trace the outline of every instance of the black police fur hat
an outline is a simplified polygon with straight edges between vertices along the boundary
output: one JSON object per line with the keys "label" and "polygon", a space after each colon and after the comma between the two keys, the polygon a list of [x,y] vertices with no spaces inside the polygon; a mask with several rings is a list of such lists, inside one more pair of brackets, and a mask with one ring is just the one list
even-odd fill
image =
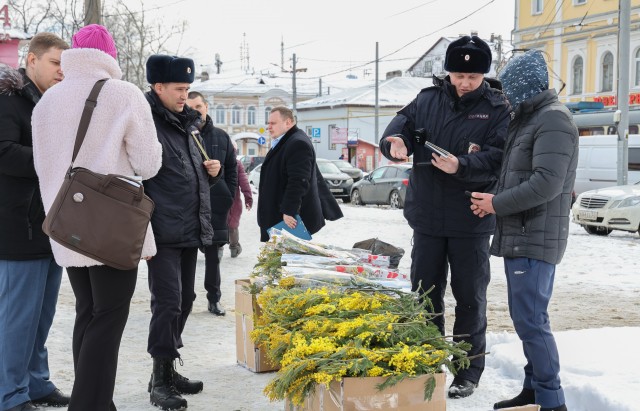
{"label": "black police fur hat", "polygon": [[480,73],[485,74],[489,72],[491,67],[492,57],[491,50],[485,41],[476,36],[464,36],[459,39],[449,44],[446,54],[444,66],[445,70],[449,72],[470,73]]}
{"label": "black police fur hat", "polygon": [[146,74],[147,80],[150,84],[161,83],[192,83],[195,78],[195,67],[193,59],[166,55],[151,55],[146,62]]}

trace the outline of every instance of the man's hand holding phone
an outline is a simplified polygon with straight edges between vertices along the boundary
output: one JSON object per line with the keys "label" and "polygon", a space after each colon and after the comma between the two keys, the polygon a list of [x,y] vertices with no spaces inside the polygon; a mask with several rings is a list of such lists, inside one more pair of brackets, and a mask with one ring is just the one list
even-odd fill
{"label": "man's hand holding phone", "polygon": [[481,218],[489,214],[495,214],[495,210],[493,207],[492,201],[495,194],[474,192],[465,191],[465,193],[471,200],[472,204],[470,207],[474,214]]}

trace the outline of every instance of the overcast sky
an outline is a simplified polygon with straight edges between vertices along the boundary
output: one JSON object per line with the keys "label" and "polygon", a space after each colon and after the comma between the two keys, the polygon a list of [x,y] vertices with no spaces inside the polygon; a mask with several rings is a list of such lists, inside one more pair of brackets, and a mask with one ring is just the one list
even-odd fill
{"label": "overcast sky", "polygon": [[514,0],[411,0],[381,3],[368,0],[326,0],[322,1],[288,0],[265,1],[251,0],[218,1],[202,0],[157,0],[145,3],[145,8],[159,7],[152,13],[158,13],[167,24],[176,20],[188,20],[189,28],[180,42],[172,43],[172,51],[195,58],[196,65],[210,70],[216,53],[221,56],[223,72],[237,71],[241,68],[240,52],[243,38],[248,47],[249,64],[256,72],[278,73],[281,60],[281,40],[284,41],[285,69],[291,69],[291,54],[296,53],[298,69],[307,68],[307,73],[299,73],[300,77],[316,78],[333,74],[344,76],[351,73],[362,79],[366,68],[373,77],[374,64],[365,64],[375,60],[375,43],[379,42],[380,72],[408,68],[441,37],[448,37],[477,30],[482,38],[488,39],[493,32],[508,41],[514,24]]}

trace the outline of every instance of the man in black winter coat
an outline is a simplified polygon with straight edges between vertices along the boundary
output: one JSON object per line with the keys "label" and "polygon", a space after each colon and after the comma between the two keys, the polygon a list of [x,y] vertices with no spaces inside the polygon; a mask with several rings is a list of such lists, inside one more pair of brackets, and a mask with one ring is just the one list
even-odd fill
{"label": "man in black winter coat", "polygon": [[[509,107],[502,93],[492,86],[499,87],[499,83],[483,77],[491,68],[491,51],[487,44],[476,36],[465,36],[449,44],[444,66],[450,75],[443,79],[434,78],[435,86],[423,89],[412,102],[398,112],[385,131],[380,145],[382,153],[391,160],[403,160],[413,155],[413,167],[405,203],[404,214],[413,231],[413,243],[411,273],[412,289],[424,291],[434,287],[430,294],[435,312],[444,314],[433,320],[445,335],[444,300],[449,266],[451,270],[451,287],[456,303],[453,331],[456,340],[464,340],[473,345],[468,355],[478,355],[467,369],[459,370],[449,389],[449,398],[459,398],[471,395],[478,383],[484,369],[485,337],[487,324],[486,311],[486,292],[490,279],[489,254],[489,239],[494,229],[496,219],[484,220],[476,218],[469,208],[469,200],[464,191],[491,191],[497,181],[509,117]],[[433,149],[432,143],[445,150]]]}
{"label": "man in black winter coat", "polygon": [[480,217],[497,215],[497,225],[491,248],[491,254],[503,257],[507,281],[509,310],[516,332],[521,340],[527,363],[524,368],[523,390],[516,397],[493,404],[495,409],[508,408],[530,404],[540,404],[542,411],[567,411],[559,374],[559,355],[549,320],[548,307],[552,293],[556,266],[561,260],[566,249],[570,222],[569,215],[578,159],[578,131],[570,112],[558,99],[556,91],[548,88],[548,69],[542,53],[536,49],[511,59],[500,75],[505,94],[512,106],[514,117],[510,124],[501,173],[496,194],[486,193],[473,193],[471,209]]}
{"label": "man in black winter coat", "polygon": [[205,275],[204,286],[207,291],[208,309],[213,315],[224,316],[226,312],[220,302],[221,296],[221,288],[220,259],[222,255],[222,247],[229,242],[229,231],[227,222],[229,211],[233,203],[236,188],[238,183],[235,151],[231,139],[225,131],[214,126],[211,118],[208,114],[208,104],[203,95],[196,91],[191,91],[188,96],[187,105],[201,114],[201,121],[199,128],[205,149],[211,159],[220,160],[222,177],[211,189],[210,193],[213,236],[212,245],[204,247],[205,261]]}
{"label": "man in black winter coat", "polygon": [[67,406],[70,398],[63,395],[49,379],[48,355],[45,345],[54,316],[63,270],[54,260],[49,239],[41,229],[45,216],[33,158],[31,118],[33,109],[45,92],[64,78],[60,65],[62,51],[69,48],[68,44],[53,33],[39,33],[31,39],[25,69],[15,70],[0,64],[0,319],[0,409],[14,411],[36,409],[32,402],[39,405]]}
{"label": "man in black winter coat", "polygon": [[296,126],[293,111],[285,107],[276,107],[271,110],[268,122],[268,128],[272,141],[272,146],[261,167],[258,201],[257,220],[261,230],[261,241],[266,242],[269,238],[268,229],[282,221],[293,229],[298,224],[295,217],[298,213],[310,234],[318,232],[325,224],[325,219],[332,221],[340,218],[344,215],[317,168],[315,152],[309,137]]}
{"label": "man in black winter coat", "polygon": [[181,357],[177,350],[183,346],[181,336],[195,299],[194,283],[198,251],[199,247],[211,245],[213,237],[211,221],[210,189],[220,178],[221,165],[218,160],[207,160],[200,148],[202,143],[194,132],[200,121],[200,113],[190,108],[186,104],[189,88],[194,79],[194,63],[192,59],[163,55],[153,55],[146,61],[147,79],[152,89],[146,93],[152,112],[158,138],[163,148],[162,167],[156,176],[144,182],[145,192],[155,201],[155,209],[151,221],[157,247],[157,254],[148,261],[152,314],[149,328],[148,351],[153,358],[153,373],[148,387],[151,403],[163,409],[185,409],[188,402],[179,394],[194,394],[203,390],[203,382],[186,379],[175,370],[174,360]]}

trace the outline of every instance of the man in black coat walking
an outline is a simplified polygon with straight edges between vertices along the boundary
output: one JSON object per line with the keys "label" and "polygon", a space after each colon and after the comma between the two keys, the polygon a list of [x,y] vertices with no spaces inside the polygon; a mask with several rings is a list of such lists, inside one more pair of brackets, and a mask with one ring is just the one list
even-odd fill
{"label": "man in black coat walking", "polygon": [[261,241],[265,242],[270,238],[267,230],[283,220],[292,229],[298,224],[295,217],[298,213],[310,234],[318,232],[325,224],[325,219],[332,221],[341,218],[343,214],[317,169],[315,152],[309,137],[296,126],[293,111],[285,107],[276,107],[271,110],[268,121],[268,130],[272,139],[272,146],[261,167],[258,201],[257,219],[261,230]]}
{"label": "man in black coat walking", "polygon": [[196,91],[191,91],[188,96],[187,105],[200,113],[202,121],[199,126],[199,131],[204,143],[204,147],[210,158],[220,161],[222,178],[210,189],[211,211],[213,234],[212,245],[204,247],[205,261],[205,275],[204,286],[207,291],[208,309],[212,314],[223,317],[226,313],[220,301],[221,295],[221,287],[220,260],[222,256],[222,247],[229,242],[229,231],[227,222],[229,211],[233,203],[237,182],[237,164],[234,147],[228,134],[223,130],[214,126],[211,118],[208,114],[208,104],[203,95]]}

